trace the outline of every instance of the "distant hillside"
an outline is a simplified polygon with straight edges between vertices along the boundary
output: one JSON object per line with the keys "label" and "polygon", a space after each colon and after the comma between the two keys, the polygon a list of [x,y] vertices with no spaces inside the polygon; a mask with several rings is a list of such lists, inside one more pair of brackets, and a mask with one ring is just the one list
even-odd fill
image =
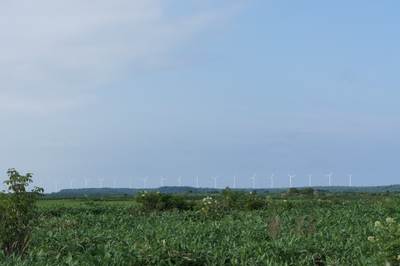
{"label": "distant hillside", "polygon": [[[144,190],[151,192],[158,191],[162,193],[181,194],[190,193],[199,194],[218,193],[223,189],[205,188],[198,188],[187,186],[177,187],[179,186],[164,186],[164,187],[144,189],[114,188],[91,188],[69,189],[64,189],[56,193],[51,193],[51,195],[116,195],[122,195],[126,194],[128,195],[137,194],[139,191]],[[331,186],[311,187],[315,190],[321,193],[400,193],[400,185],[390,185],[388,186],[353,187],[343,186]],[[259,193],[265,193],[278,194],[286,192],[289,188],[263,188],[261,189],[254,189]],[[233,189],[233,190],[250,192],[254,190],[250,188],[245,189],[241,188],[242,189]],[[299,190],[309,187],[299,187]]]}

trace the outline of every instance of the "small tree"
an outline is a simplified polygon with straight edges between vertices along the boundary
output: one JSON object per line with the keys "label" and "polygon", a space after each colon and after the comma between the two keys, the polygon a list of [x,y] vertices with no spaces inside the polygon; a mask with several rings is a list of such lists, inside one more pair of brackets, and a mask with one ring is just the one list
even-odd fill
{"label": "small tree", "polygon": [[10,168],[7,172],[9,179],[4,181],[8,188],[8,192],[4,191],[1,193],[0,204],[0,247],[7,255],[16,254],[22,255],[26,250],[29,244],[29,236],[32,230],[34,222],[37,216],[36,209],[36,200],[39,195],[44,192],[43,188],[35,187],[29,192],[26,191],[26,187],[32,182],[32,174],[20,175],[14,168]]}

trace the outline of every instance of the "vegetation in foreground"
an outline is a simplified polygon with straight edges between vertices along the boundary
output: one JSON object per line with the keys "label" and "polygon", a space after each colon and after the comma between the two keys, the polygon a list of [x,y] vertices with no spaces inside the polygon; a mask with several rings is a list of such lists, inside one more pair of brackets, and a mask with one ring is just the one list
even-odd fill
{"label": "vegetation in foreground", "polygon": [[[176,195],[143,191],[137,194],[132,205],[120,204],[108,204],[92,201],[88,198],[85,203],[73,206],[59,205],[45,207],[22,213],[24,217],[29,217],[27,240],[21,242],[23,249],[10,250],[2,239],[9,237],[3,226],[1,233],[1,244],[0,261],[2,265],[400,265],[399,220],[400,198],[395,195],[361,195],[350,200],[336,197],[332,200],[320,199],[318,194],[308,192],[301,193],[293,189],[282,195],[281,199],[273,199],[268,196],[225,189],[217,196],[205,197],[200,200],[185,200],[184,195]],[[12,198],[13,193],[2,194],[2,208],[18,208],[5,202]],[[37,199],[33,197],[28,202],[32,203]]]}

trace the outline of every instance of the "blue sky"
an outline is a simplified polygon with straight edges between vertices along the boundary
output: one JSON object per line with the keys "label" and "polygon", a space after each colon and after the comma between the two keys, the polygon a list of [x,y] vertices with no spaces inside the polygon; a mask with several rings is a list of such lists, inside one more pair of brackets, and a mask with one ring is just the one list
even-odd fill
{"label": "blue sky", "polygon": [[349,185],[348,175],[352,173],[352,185],[361,186],[399,184],[398,161],[400,153],[400,107],[398,103],[400,78],[400,58],[399,3],[395,1],[378,2],[374,1],[173,1],[60,1],[40,0],[2,3],[0,11],[0,163],[1,179],[5,179],[7,169],[13,167],[22,173],[32,172],[37,186],[42,184],[47,192],[70,187],[70,178],[74,187],[85,187],[85,178],[89,179],[88,187],[99,187],[101,178],[104,187],[128,187],[130,177],[132,187],[144,187],[143,177],[148,176],[147,187],[160,187],[160,175],[165,178],[164,185],[177,185],[180,175],[182,185],[196,186],[196,175],[201,187],[213,187],[216,174],[218,187],[234,186],[232,176],[237,175],[236,187],[253,187],[251,178],[256,172],[256,188],[270,187],[269,175],[275,174],[274,187],[289,187],[288,173],[295,175],[292,186],[308,186],[308,174],[313,174],[312,184],[316,186],[328,185],[327,173],[333,172],[331,185]]}

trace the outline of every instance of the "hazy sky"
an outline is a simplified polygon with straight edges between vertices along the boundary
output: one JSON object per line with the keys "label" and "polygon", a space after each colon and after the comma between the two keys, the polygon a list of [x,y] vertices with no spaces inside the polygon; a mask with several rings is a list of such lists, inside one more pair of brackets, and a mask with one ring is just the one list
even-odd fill
{"label": "hazy sky", "polygon": [[348,175],[352,174],[353,185],[360,186],[398,184],[400,151],[400,28],[400,1],[224,1],[194,0],[188,1],[74,0],[0,1],[0,163],[1,179],[5,180],[7,168],[15,167],[20,173],[32,172],[36,185],[42,184],[47,193],[58,189],[69,188],[71,178],[75,188],[84,186],[87,177],[89,187],[100,187],[99,178],[104,178],[102,186],[113,187],[128,187],[130,177],[132,187],[144,187],[143,177],[148,176],[147,187],[160,187],[160,174],[165,178],[164,185],[177,185],[179,175],[183,185],[196,186],[196,175],[201,187],[214,187],[214,176],[218,175],[217,187],[233,186],[233,176],[237,174],[236,187],[253,187],[251,178],[256,172],[256,187],[270,187],[269,175],[275,174],[274,187],[289,187],[288,173],[294,175],[293,187],[308,186],[308,174],[313,173],[312,185],[329,185],[326,175],[333,171],[332,185],[349,185]]}

